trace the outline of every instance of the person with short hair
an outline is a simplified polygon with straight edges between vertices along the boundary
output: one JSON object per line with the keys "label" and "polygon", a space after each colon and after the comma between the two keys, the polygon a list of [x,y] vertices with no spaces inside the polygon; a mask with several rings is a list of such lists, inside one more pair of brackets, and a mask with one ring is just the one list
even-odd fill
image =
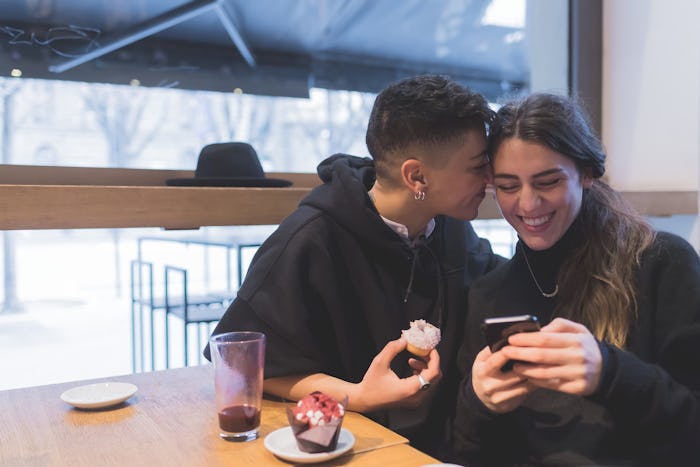
{"label": "person with short hair", "polygon": [[[700,465],[700,259],[688,242],[670,233],[656,232],[602,179],[606,155],[581,106],[574,99],[550,94],[535,94],[500,107],[489,138],[497,200],[504,217],[518,233],[519,240],[512,260],[474,283],[469,292],[469,310],[460,365],[467,373],[459,393],[454,445],[461,461],[473,465]],[[510,336],[505,347],[492,353],[478,330],[484,318],[523,314],[535,315],[543,327],[539,332],[523,332]]]}
{"label": "person with short hair", "polygon": [[[486,240],[478,238],[468,221],[475,218],[491,178],[486,133],[494,114],[484,97],[442,76],[428,75],[404,79],[388,86],[376,97],[365,138],[372,159],[336,154],[319,164],[318,173],[322,182],[258,249],[236,298],[214,330],[214,334],[237,330],[259,330],[268,336],[264,386],[266,393],[297,401],[316,389],[341,401],[347,394],[349,409],[363,412],[386,426],[408,436],[415,445],[433,454],[436,443],[444,442],[445,422],[453,410],[458,380],[455,358],[462,336],[466,300],[465,287],[501,262]],[[401,331],[420,318],[440,328],[442,341],[424,360],[408,356]]]}

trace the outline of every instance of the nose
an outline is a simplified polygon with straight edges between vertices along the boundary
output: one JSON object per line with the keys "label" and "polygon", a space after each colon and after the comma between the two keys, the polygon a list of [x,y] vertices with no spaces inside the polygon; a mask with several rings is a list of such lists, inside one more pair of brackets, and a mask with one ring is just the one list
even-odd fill
{"label": "nose", "polygon": [[541,203],[541,199],[538,192],[527,185],[524,185],[521,190],[519,200],[519,207],[523,213],[529,213],[534,212],[538,208]]}

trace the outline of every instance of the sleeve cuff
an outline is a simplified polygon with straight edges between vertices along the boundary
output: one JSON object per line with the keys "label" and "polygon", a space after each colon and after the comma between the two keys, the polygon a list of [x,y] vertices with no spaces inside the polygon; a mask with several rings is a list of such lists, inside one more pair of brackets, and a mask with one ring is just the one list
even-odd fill
{"label": "sleeve cuff", "polygon": [[463,385],[462,392],[466,405],[470,410],[473,416],[480,422],[490,422],[500,415],[492,411],[479,399],[474,390],[471,378],[468,378]]}
{"label": "sleeve cuff", "polygon": [[601,374],[598,386],[591,396],[589,398],[598,402],[601,402],[609,391],[613,382],[617,365],[617,361],[615,357],[615,353],[609,348],[609,344],[597,341],[601,355]]}

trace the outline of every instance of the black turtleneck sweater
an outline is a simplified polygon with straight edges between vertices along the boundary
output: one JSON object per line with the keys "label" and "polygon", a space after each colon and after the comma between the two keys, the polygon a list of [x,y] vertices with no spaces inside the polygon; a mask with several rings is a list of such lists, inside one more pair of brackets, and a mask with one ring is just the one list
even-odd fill
{"label": "black turtleneck sweater", "polygon": [[700,261],[697,254],[686,241],[672,234],[659,232],[653,245],[644,253],[636,279],[637,285],[638,317],[629,334],[627,348],[623,350],[603,342],[599,343],[603,357],[603,373],[599,387],[592,396],[583,397],[542,389],[534,393],[515,411],[500,415],[490,412],[474,394],[470,376],[471,366],[476,354],[486,345],[478,327],[484,318],[520,314],[535,314],[544,326],[551,321],[560,295],[548,299],[540,293],[529,271],[523,255],[523,249],[542,290],[549,293],[555,289],[557,273],[563,260],[582,243],[582,227],[576,222],[556,245],[546,251],[532,251],[521,240],[511,261],[473,284],[470,291],[465,340],[460,356],[460,368],[465,374],[460,393],[454,431],[454,442],[459,461],[472,465],[700,465]]}

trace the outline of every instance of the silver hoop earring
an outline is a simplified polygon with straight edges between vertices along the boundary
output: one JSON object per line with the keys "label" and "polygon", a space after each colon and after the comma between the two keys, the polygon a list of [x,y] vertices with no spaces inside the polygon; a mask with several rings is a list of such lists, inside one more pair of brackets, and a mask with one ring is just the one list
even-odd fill
{"label": "silver hoop earring", "polygon": [[426,196],[425,192],[419,190],[418,192],[414,193],[414,199],[417,200],[421,200],[419,201],[425,200],[425,196]]}

